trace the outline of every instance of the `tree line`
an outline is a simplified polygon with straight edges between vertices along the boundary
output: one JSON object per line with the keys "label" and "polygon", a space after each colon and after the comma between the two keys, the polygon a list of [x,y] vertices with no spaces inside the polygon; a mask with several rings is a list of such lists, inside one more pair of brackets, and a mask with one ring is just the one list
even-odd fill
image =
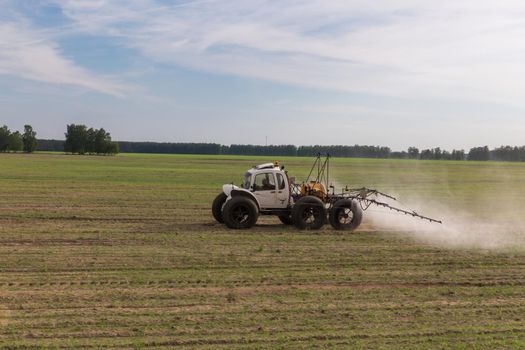
{"label": "tree line", "polygon": [[[116,143],[120,152],[129,153],[191,154],[228,155],[271,156],[314,156],[318,153],[328,153],[335,157],[376,158],[405,159],[438,160],[509,161],[525,161],[525,146],[502,146],[491,150],[488,146],[470,148],[468,152],[461,150],[446,151],[440,148],[424,149],[420,150],[415,147],[410,147],[405,151],[392,151],[389,147],[373,146],[362,146],[358,145],[350,146],[319,146],[269,145],[268,146],[235,144],[228,146],[215,143],[170,143],[121,141]],[[46,151],[63,151],[65,142],[61,140],[40,140],[37,150]]]}
{"label": "tree line", "polygon": [[488,146],[476,147],[471,148],[468,153],[463,150],[444,151],[440,147],[419,150],[415,147],[410,147],[405,151],[393,151],[388,147],[364,145],[320,145],[308,146],[282,145],[267,145],[269,146],[242,144],[223,145],[216,143],[176,143],[113,141],[109,132],[102,128],[98,129],[90,128],[81,124],[71,124],[66,126],[65,140],[51,140],[43,139],[37,140],[36,134],[31,125],[25,125],[23,134],[18,131],[11,132],[6,125],[0,128],[0,152],[20,152],[49,151],[79,154],[100,154],[109,155],[121,152],[128,153],[200,154],[219,155],[281,156],[302,156],[311,157],[319,154],[329,154],[335,157],[410,159],[433,160],[509,161],[516,162],[525,162],[525,146],[501,146],[491,150]]}
{"label": "tree line", "polygon": [[481,147],[476,147],[471,149],[467,157],[472,160],[488,161],[489,160],[500,161],[523,162],[525,161],[525,146],[510,146],[503,146],[490,150],[487,146]]}
{"label": "tree line", "polygon": [[367,146],[355,145],[351,146],[335,145],[326,146],[316,145],[314,146],[302,146],[298,147],[296,152],[298,156],[307,156],[309,157],[317,155],[318,153],[329,154],[335,157],[369,158],[390,158],[392,152],[389,147],[373,146]]}
{"label": "tree line", "polygon": [[421,159],[424,160],[465,160],[469,158],[466,155],[464,150],[454,150],[450,151],[444,150],[438,147],[430,149],[424,149],[420,152],[418,148],[414,147],[409,147],[406,153],[402,152],[401,156],[397,157],[391,157],[394,158]]}
{"label": "tree line", "polygon": [[148,142],[137,142],[119,141],[118,145],[120,152],[127,153],[147,153],[170,154],[209,154],[214,155],[222,154],[220,144],[210,143],[170,143]]}
{"label": "tree line", "polygon": [[19,152],[23,151],[27,153],[34,152],[37,146],[36,132],[33,129],[31,125],[25,125],[23,134],[18,131],[13,132],[5,125],[0,128],[0,152]]}

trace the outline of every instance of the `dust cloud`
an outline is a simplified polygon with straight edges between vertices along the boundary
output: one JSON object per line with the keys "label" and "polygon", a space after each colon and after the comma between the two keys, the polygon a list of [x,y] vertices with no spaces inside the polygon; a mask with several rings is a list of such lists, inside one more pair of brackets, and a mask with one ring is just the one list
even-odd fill
{"label": "dust cloud", "polygon": [[[512,164],[489,162],[485,164],[468,165],[462,164],[445,166],[429,164],[425,165],[418,162],[408,164],[404,162],[405,169],[394,168],[399,164],[392,162],[392,167],[383,167],[366,178],[357,178],[363,182],[361,185],[378,189],[396,197],[400,202],[394,201],[381,197],[377,199],[403,209],[412,209],[422,215],[443,221],[442,224],[433,223],[372,205],[364,213],[363,224],[375,229],[410,238],[417,241],[441,247],[454,248],[473,248],[525,252],[525,167]],[[429,170],[432,166],[437,167]]]}
{"label": "dust cloud", "polygon": [[465,211],[453,210],[445,205],[430,205],[412,203],[412,206],[422,208],[417,212],[443,221],[442,224],[429,222],[421,219],[398,213],[385,209],[371,206],[365,213],[363,223],[368,223],[375,229],[392,232],[396,234],[409,237],[420,242],[444,247],[457,248],[474,248],[494,250],[510,250],[525,251],[525,220],[520,216],[499,218],[496,212],[492,212],[492,218]]}

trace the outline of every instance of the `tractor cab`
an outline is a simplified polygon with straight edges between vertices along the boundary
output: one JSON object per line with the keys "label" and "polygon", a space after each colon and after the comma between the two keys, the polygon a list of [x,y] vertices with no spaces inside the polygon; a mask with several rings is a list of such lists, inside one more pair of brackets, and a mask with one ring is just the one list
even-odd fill
{"label": "tractor cab", "polygon": [[290,188],[286,172],[280,166],[279,162],[267,163],[255,166],[248,170],[245,174],[240,188],[233,185],[223,185],[224,192],[228,197],[228,199],[239,195],[248,196],[256,201],[260,211],[278,209],[283,209],[288,207],[290,203]]}

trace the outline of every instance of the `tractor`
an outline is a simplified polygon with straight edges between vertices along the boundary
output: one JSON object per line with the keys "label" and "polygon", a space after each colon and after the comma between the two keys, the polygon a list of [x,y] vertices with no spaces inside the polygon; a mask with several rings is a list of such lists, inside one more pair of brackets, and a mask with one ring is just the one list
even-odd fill
{"label": "tractor", "polygon": [[234,229],[248,229],[255,225],[260,215],[273,215],[278,217],[284,225],[293,225],[299,229],[315,230],[321,228],[325,223],[329,223],[336,230],[354,231],[361,225],[363,213],[370,205],[374,205],[387,208],[391,210],[437,223],[441,221],[421,215],[412,210],[407,210],[396,207],[377,199],[381,197],[396,201],[396,198],[373,189],[363,188],[344,188],[336,195],[334,186],[328,186],[329,182],[330,155],[322,156],[318,154],[306,180],[297,185],[294,177],[289,177],[283,166],[277,161],[254,166],[245,173],[243,181],[240,187],[230,184],[223,185],[222,191],[215,199],[212,204],[212,214],[216,221]]}

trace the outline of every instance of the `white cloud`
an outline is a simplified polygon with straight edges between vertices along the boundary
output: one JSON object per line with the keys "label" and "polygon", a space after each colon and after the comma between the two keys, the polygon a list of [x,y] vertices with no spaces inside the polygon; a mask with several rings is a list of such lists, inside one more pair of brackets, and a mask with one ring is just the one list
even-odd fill
{"label": "white cloud", "polygon": [[[443,1],[387,0],[369,1],[325,0],[295,1],[245,0],[241,1],[191,0],[166,5],[167,1],[145,0],[49,0],[60,6],[71,23],[56,29],[55,35],[73,35],[80,32],[113,37],[118,42],[138,50],[154,61],[218,73],[275,81],[299,86],[411,98],[456,98],[476,101],[487,100],[525,107],[521,92],[525,87],[525,45],[522,39],[525,35],[525,3],[518,1],[493,2],[487,0]],[[122,95],[122,86],[105,77],[97,76],[66,59],[47,34],[54,32],[46,30],[47,38],[27,25],[0,23],[0,72],[17,75],[29,79],[74,85],[110,94]]]}
{"label": "white cloud", "polygon": [[518,1],[395,1],[391,0],[373,1],[314,0],[303,2],[292,0],[270,1],[190,1],[169,6],[152,0],[122,1],[57,0],[64,12],[81,30],[104,35],[113,35],[153,60],[203,70],[282,82],[301,86],[407,97],[449,97],[478,100],[490,100],[525,106],[521,94],[525,87],[525,44],[523,40],[525,33],[525,3]]}
{"label": "white cloud", "polygon": [[124,95],[124,86],[110,78],[99,76],[77,65],[72,61],[61,55],[57,45],[44,37],[40,33],[23,23],[5,22],[0,24],[0,73],[19,77],[30,80],[78,87],[120,97]]}

